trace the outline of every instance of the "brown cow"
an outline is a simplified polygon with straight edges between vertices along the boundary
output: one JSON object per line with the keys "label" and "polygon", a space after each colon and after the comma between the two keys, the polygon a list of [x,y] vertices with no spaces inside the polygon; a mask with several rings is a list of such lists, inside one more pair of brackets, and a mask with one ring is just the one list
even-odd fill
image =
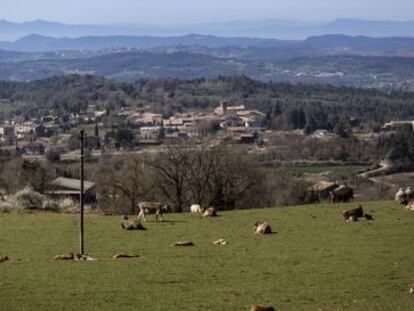
{"label": "brown cow", "polygon": [[7,256],[3,256],[5,257],[0,257],[0,263],[2,263],[10,260],[9,259]]}
{"label": "brown cow", "polygon": [[353,189],[347,186],[342,186],[336,189],[331,192],[332,200],[333,203],[341,202],[345,203],[350,202],[353,198],[354,196]]}
{"label": "brown cow", "polygon": [[140,222],[134,221],[133,222],[131,221],[126,220],[126,221],[121,222],[121,228],[124,230],[129,230],[127,231],[136,230],[146,230],[146,229]]}
{"label": "brown cow", "polygon": [[73,253],[69,253],[65,254],[60,254],[55,256],[54,259],[57,260],[74,260],[75,257]]}
{"label": "brown cow", "polygon": [[254,305],[252,305],[250,311],[275,311],[275,309],[271,306]]}
{"label": "brown cow", "polygon": [[[358,218],[363,217],[364,215],[363,209],[361,205],[360,204],[357,208],[351,209],[344,211],[342,215],[345,221],[358,221]],[[369,217],[370,215],[372,219],[372,217],[370,214]]]}
{"label": "brown cow", "polygon": [[254,225],[254,233],[257,234],[271,234],[272,232],[270,225],[266,222],[256,222]]}

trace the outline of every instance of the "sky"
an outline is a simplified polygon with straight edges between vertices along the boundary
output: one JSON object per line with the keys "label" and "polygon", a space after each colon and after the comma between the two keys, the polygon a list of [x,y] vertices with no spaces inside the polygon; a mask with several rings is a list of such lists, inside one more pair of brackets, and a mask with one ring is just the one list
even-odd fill
{"label": "sky", "polygon": [[150,24],[194,24],[245,20],[276,19],[318,21],[329,21],[338,18],[355,18],[371,20],[414,20],[414,0],[0,0],[0,19],[20,22],[39,19],[77,24],[145,23]]}

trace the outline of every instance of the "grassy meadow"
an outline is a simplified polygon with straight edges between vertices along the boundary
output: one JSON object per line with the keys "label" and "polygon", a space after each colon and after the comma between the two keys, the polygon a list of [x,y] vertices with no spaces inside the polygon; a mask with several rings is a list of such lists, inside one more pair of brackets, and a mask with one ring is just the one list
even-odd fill
{"label": "grassy meadow", "polygon": [[[326,205],[225,212],[216,218],[204,219],[199,215],[183,214],[166,215],[166,223],[155,223],[153,214],[148,216],[147,231],[125,232],[120,229],[120,217],[93,215],[86,215],[86,248],[89,255],[99,260],[91,262],[57,262],[52,259],[57,254],[78,250],[78,215],[37,213],[29,214],[0,214],[0,256],[9,256],[13,262],[0,264],[0,310],[238,310],[248,310],[252,303],[272,304],[278,310],[414,310],[414,295],[408,295],[408,286],[414,282],[414,214],[391,202],[363,203],[365,211],[373,214],[376,220],[369,222],[345,223],[341,217],[341,210],[357,205]],[[276,234],[265,236],[253,236],[252,224],[260,220],[268,220]],[[119,252],[140,254],[140,259],[111,261],[111,256]],[[195,247],[178,248],[169,246],[179,240],[192,240]],[[229,245],[217,246],[211,242],[223,237]]]}

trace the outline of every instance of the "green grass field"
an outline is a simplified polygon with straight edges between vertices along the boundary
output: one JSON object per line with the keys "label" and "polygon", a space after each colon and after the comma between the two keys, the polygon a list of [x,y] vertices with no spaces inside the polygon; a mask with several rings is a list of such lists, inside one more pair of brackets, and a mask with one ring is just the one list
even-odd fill
{"label": "green grass field", "polygon": [[[92,262],[57,262],[53,260],[55,254],[76,251],[78,240],[78,224],[76,215],[56,214],[0,214],[0,256],[7,256],[17,261],[0,264],[0,310],[248,310],[251,303],[270,304],[281,310],[414,310],[414,295],[409,295],[408,288],[414,281],[414,214],[390,202],[364,204],[364,208],[376,218],[371,224],[364,220],[356,223],[345,223],[341,217],[341,210],[357,205],[313,205],[289,208],[254,210],[221,213],[219,218],[202,219],[199,215],[183,214],[166,215],[167,223],[148,222],[146,232],[125,232],[120,229],[120,217],[90,215],[86,216],[86,247],[89,255],[100,260]],[[256,236],[252,234],[252,224],[260,220],[268,220],[276,233],[268,236]],[[141,255],[141,259],[116,261],[108,259],[117,252],[127,252]],[[179,248],[169,246],[177,240],[192,240],[195,247]],[[225,246],[215,246],[212,241],[223,237],[229,244]],[[153,220],[150,214],[146,219]]]}

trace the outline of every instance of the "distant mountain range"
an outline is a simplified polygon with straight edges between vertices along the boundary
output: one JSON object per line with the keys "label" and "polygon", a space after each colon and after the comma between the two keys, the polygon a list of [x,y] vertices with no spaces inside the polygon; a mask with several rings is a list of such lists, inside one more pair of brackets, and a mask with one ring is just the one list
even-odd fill
{"label": "distant mountain range", "polygon": [[164,37],[140,36],[92,36],[76,38],[56,38],[39,35],[29,35],[13,42],[0,42],[0,50],[8,51],[33,52],[80,51],[86,50],[93,51],[101,50],[132,49],[151,49],[162,48],[164,53],[169,49],[173,52],[191,47],[193,51],[199,49],[197,52],[202,52],[203,47],[215,49],[236,48],[239,52],[250,48],[261,49],[255,53],[267,53],[276,56],[282,53],[293,53],[287,56],[294,57],[298,55],[302,56],[306,55],[310,56],[319,51],[325,54],[340,54],[412,56],[414,55],[414,38],[391,37],[387,38],[374,38],[362,36],[329,35],[310,37],[305,40],[281,40],[239,37],[232,38],[191,34],[186,36]]}
{"label": "distant mountain range", "polygon": [[143,36],[91,36],[76,38],[57,38],[33,34],[22,38],[13,42],[0,42],[0,49],[7,50],[31,52],[53,51],[76,50],[89,50],[126,48],[145,49],[158,47],[189,46],[203,46],[219,48],[228,46],[241,47],[245,47],[252,46],[266,48],[271,48],[294,45],[298,41],[288,41],[268,39],[250,38],[233,38],[219,37],[208,35],[200,35],[192,34],[183,36],[167,37]]}
{"label": "distant mountain range", "polygon": [[30,34],[57,37],[67,37],[71,38],[89,36],[181,36],[193,33],[230,37],[247,37],[268,38],[288,40],[302,40],[310,36],[317,36],[327,34],[341,34],[353,36],[392,37],[414,37],[414,21],[372,21],[348,19],[340,19],[327,23],[291,21],[268,19],[270,20],[248,21],[193,25],[156,25],[136,24],[114,25],[72,25],[40,20],[21,23],[17,23],[4,20],[0,20],[0,40],[5,41],[17,40]]}

